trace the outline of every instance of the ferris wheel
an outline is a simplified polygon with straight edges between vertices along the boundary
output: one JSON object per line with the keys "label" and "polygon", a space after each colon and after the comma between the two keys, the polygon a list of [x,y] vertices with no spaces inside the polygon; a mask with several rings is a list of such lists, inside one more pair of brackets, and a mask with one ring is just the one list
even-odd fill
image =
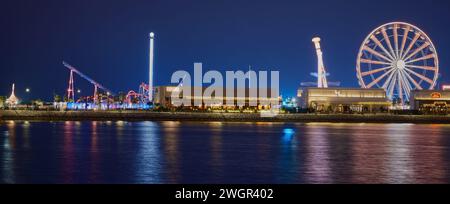
{"label": "ferris wheel", "polygon": [[403,104],[409,100],[410,92],[413,90],[434,89],[439,75],[439,64],[437,52],[430,38],[421,30],[415,26],[407,23],[399,22],[393,22],[381,26],[377,28],[368,35],[362,44],[358,53],[356,70],[361,88],[382,88],[386,90],[388,96],[391,100],[395,99],[400,100]]}

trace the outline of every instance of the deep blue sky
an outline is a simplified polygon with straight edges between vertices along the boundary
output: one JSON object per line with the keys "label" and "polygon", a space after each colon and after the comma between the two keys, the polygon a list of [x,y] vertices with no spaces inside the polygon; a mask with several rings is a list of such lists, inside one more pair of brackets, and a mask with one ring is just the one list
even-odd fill
{"label": "deep blue sky", "polygon": [[[308,74],[316,69],[316,57],[311,38],[317,35],[322,38],[325,66],[331,74],[329,81],[341,81],[343,86],[358,86],[355,70],[356,56],[360,45],[370,31],[382,24],[392,21],[404,21],[414,24],[426,32],[434,42],[439,53],[442,81],[450,81],[449,71],[450,37],[450,1],[376,0],[340,1],[332,0],[310,1],[221,1],[167,0],[149,1],[139,0],[127,1],[79,0],[75,1],[59,0],[52,1],[42,0],[5,0],[0,7],[0,66],[1,72],[0,95],[9,95],[11,83],[16,82],[18,96],[24,98],[29,97],[51,99],[54,91],[62,96],[67,88],[68,72],[61,64],[64,59],[115,92],[137,89],[140,82],[147,81],[148,69],[148,32],[156,32],[155,85],[168,85],[173,72],[178,69],[193,70],[193,62],[204,62],[204,69],[231,70],[246,70],[249,64],[256,70],[280,69],[281,89],[283,96],[293,95],[301,82],[315,80]],[[92,87],[85,81],[76,76],[74,85],[86,93],[92,93]],[[25,96],[24,89],[29,86],[32,90],[31,96]]]}

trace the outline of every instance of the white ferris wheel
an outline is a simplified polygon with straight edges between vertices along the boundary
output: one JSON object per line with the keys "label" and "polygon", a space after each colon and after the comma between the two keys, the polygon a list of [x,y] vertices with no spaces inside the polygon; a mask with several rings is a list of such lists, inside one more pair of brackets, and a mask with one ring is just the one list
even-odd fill
{"label": "white ferris wheel", "polygon": [[362,88],[382,88],[386,90],[388,96],[391,100],[396,99],[404,103],[409,100],[410,92],[413,90],[434,89],[439,75],[439,64],[437,52],[430,38],[421,30],[415,26],[407,23],[399,22],[393,22],[381,26],[372,31],[365,39],[360,48],[357,59],[357,77]]}

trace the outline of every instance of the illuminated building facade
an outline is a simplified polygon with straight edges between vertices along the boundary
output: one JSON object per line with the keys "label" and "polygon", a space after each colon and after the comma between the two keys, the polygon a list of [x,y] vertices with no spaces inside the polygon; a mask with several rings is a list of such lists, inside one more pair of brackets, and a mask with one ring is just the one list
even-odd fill
{"label": "illuminated building facade", "polygon": [[[266,89],[263,91],[268,91],[266,97],[259,96],[257,97],[249,97],[251,89],[247,88],[245,90],[241,90],[245,92],[245,97],[238,97],[237,94],[239,90],[235,87],[233,99],[230,99],[227,95],[226,97],[227,92],[226,88],[223,88],[223,97],[216,97],[214,92],[211,97],[214,98],[218,101],[212,102],[208,102],[208,100],[202,96],[194,96],[194,88],[192,88],[190,96],[183,96],[182,92],[179,97],[185,97],[192,102],[188,104],[183,104],[183,107],[189,108],[202,109],[238,109],[247,108],[263,110],[269,109],[272,107],[269,105],[260,105],[263,104],[281,104],[281,98],[278,96],[271,97],[271,89]],[[175,108],[174,104],[172,100],[172,93],[178,88],[175,86],[159,86],[155,87],[155,91],[154,104],[162,107],[169,108]],[[194,106],[194,99],[203,99],[202,105],[198,106]],[[245,101],[245,105],[241,106],[236,105],[238,100],[242,100]],[[226,102],[230,100],[234,101],[234,104],[229,104]],[[204,86],[203,91],[204,92],[206,88]],[[257,89],[254,90],[258,93]]]}
{"label": "illuminated building facade", "polygon": [[338,113],[350,113],[354,112],[358,113],[369,112],[386,112],[392,104],[388,100],[384,89],[373,89],[351,88],[315,88],[309,87],[307,88],[302,88],[298,89],[297,98],[297,103],[300,108],[309,109],[315,112]]}
{"label": "illuminated building facade", "polygon": [[411,92],[410,104],[412,110],[417,110],[422,113],[429,114],[446,114],[450,112],[450,90],[415,90]]}
{"label": "illuminated building facade", "polygon": [[450,85],[446,84],[444,85],[442,85],[442,90],[450,90]]}

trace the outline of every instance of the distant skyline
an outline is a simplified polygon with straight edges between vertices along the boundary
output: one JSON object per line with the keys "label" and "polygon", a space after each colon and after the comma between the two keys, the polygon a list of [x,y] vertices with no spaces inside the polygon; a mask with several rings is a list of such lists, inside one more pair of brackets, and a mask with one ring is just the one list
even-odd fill
{"label": "distant skyline", "polygon": [[[312,37],[320,36],[325,67],[330,74],[329,81],[340,81],[343,87],[359,87],[355,69],[358,50],[365,37],[375,28],[387,22],[398,21],[408,22],[417,26],[427,33],[434,43],[439,54],[441,78],[439,82],[450,82],[449,70],[450,38],[450,2],[442,0],[420,1],[402,0],[356,1],[264,1],[175,0],[147,1],[142,0],[128,1],[81,0],[77,1],[55,0],[6,0],[0,8],[0,46],[1,66],[0,95],[9,96],[12,82],[16,84],[16,95],[22,99],[38,98],[51,100],[53,93],[64,95],[68,85],[69,72],[62,64],[63,59],[89,76],[115,92],[137,90],[140,83],[148,81],[148,34],[155,31],[155,85],[170,85],[170,78],[173,72],[180,69],[193,71],[194,62],[202,62],[204,73],[208,70],[247,70],[250,64],[253,70],[279,70],[282,96],[294,96],[301,82],[315,80],[310,74],[318,68]],[[75,77],[75,89],[81,89],[83,95],[93,94],[93,86],[79,77]],[[24,91],[30,87],[30,94]]]}

